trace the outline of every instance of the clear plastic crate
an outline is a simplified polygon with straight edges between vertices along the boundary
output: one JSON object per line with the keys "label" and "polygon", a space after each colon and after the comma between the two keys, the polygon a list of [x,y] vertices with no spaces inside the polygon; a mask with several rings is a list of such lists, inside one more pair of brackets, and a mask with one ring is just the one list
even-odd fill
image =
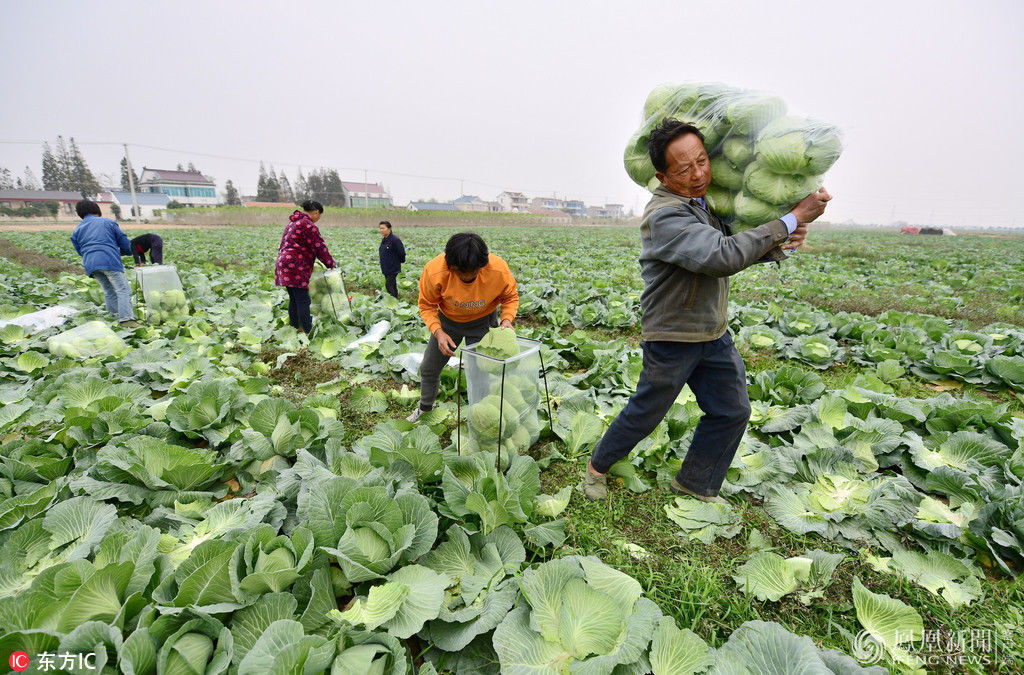
{"label": "clear plastic crate", "polygon": [[125,354],[130,348],[121,338],[114,333],[110,326],[102,321],[90,321],[67,331],[62,332],[47,339],[47,349],[51,354],[79,359],[85,359],[100,356],[115,356],[119,357]]}
{"label": "clear plastic crate", "polygon": [[342,321],[347,316],[351,314],[351,308],[341,272],[337,267],[329,270],[317,269],[312,273],[309,283],[309,291],[311,303],[311,312],[314,316],[319,315],[329,315],[337,321]]}
{"label": "clear plastic crate", "polygon": [[517,337],[520,353],[506,359],[491,357],[476,351],[476,345],[462,348],[462,365],[466,373],[469,405],[463,413],[467,428],[464,434],[460,428],[459,449],[461,454],[472,454],[479,451],[499,452],[503,462],[514,454],[522,454],[538,440],[540,431],[539,409],[541,388],[541,368],[540,341]]}
{"label": "clear plastic crate", "polygon": [[135,268],[135,274],[146,308],[146,320],[153,324],[160,324],[186,317],[190,312],[186,296],[174,265],[155,265]]}

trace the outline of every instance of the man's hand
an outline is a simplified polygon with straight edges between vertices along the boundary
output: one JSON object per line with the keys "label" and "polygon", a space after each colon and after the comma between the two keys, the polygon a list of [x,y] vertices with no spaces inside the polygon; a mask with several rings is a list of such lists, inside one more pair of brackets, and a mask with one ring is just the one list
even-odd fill
{"label": "man's hand", "polygon": [[501,328],[505,328],[512,329],[512,323],[511,321],[507,319],[503,319],[500,323],[499,327]]}
{"label": "man's hand", "polygon": [[804,242],[808,229],[807,224],[798,224],[796,229],[790,236],[788,242],[782,245],[781,248],[787,250],[794,250],[800,247]]}
{"label": "man's hand", "polygon": [[458,345],[453,341],[451,337],[440,328],[435,331],[434,336],[437,340],[441,353],[450,357],[454,355],[454,352]]}
{"label": "man's hand", "polygon": [[[831,200],[831,196],[824,187],[820,187],[816,192],[809,195],[800,202],[797,206],[793,208],[792,212],[797,219],[798,225],[802,226],[815,220],[824,213],[827,202]],[[792,236],[796,235],[799,229]]]}

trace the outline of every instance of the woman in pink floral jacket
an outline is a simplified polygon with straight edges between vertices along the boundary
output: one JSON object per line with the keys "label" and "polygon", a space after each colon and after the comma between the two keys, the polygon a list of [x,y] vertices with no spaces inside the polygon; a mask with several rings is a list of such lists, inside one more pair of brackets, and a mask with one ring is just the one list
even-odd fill
{"label": "woman in pink floral jacket", "polygon": [[317,257],[326,267],[333,268],[335,263],[315,223],[319,220],[323,212],[323,206],[319,201],[307,200],[301,204],[302,211],[296,210],[290,217],[290,222],[284,230],[275,267],[275,285],[286,287],[289,297],[288,313],[290,325],[302,332],[310,333],[312,325],[310,310],[310,299],[308,287],[314,261]]}

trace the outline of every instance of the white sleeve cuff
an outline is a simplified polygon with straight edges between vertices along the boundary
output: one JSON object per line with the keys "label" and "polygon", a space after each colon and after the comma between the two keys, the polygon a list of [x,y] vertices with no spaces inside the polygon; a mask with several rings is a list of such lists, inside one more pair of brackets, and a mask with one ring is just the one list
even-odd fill
{"label": "white sleeve cuff", "polygon": [[780,218],[787,227],[789,234],[792,234],[796,229],[798,225],[796,217],[793,213],[788,213]]}

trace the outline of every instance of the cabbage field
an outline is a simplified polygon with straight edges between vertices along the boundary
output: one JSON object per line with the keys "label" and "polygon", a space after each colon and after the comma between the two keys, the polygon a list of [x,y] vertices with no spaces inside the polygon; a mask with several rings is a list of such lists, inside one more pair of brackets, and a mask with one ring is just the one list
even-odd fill
{"label": "cabbage field", "polygon": [[[508,416],[536,407],[539,441],[502,444],[502,469],[485,441],[456,450],[457,419],[468,439],[467,408],[456,409],[457,370],[445,369],[438,406],[411,425],[404,419],[419,400],[412,352],[422,351],[428,336],[415,306],[417,274],[455,229],[395,227],[408,252],[396,300],[382,293],[376,226],[322,229],[351,297],[351,314],[320,320],[310,340],[287,327],[286,294],[272,284],[280,226],[155,230],[164,238],[166,260],[177,265],[185,297],[162,297],[154,323],[119,329],[105,314],[99,285],[80,274],[43,274],[10,252],[0,268],[0,321],[60,303],[81,309],[63,329],[101,319],[117,334],[52,339],[62,328],[31,331],[9,322],[0,329],[0,650],[29,654],[32,672],[43,670],[40,655],[95,654],[67,672],[152,673],[849,673],[905,670],[1019,672],[1024,664],[1024,344],[1024,238],[929,238],[813,227],[806,247],[780,266],[758,266],[732,278],[731,328],[747,366],[753,417],[722,491],[729,505],[703,503],[668,492],[701,412],[686,388],[659,427],[611,471],[609,500],[591,504],[576,490],[592,446],[634,390],[640,370],[638,233],[631,228],[501,226],[478,229],[493,251],[507,260],[520,285],[519,335],[540,340],[550,401],[521,382],[509,387]],[[0,233],[12,245],[78,265],[66,232]]]}

